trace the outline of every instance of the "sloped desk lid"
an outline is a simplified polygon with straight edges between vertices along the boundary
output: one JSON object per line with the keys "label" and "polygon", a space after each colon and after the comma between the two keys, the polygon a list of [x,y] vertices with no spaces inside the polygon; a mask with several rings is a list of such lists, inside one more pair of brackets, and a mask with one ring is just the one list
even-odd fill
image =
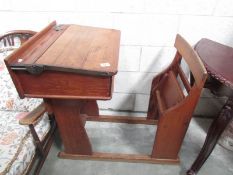
{"label": "sloped desk lid", "polygon": [[112,29],[108,29],[76,25],[56,25],[56,22],[54,21],[24,44],[18,49],[6,58],[5,63],[13,70],[26,70],[30,73],[35,74],[39,74],[46,70],[62,71],[101,76],[112,76],[117,73],[120,39],[120,31]]}

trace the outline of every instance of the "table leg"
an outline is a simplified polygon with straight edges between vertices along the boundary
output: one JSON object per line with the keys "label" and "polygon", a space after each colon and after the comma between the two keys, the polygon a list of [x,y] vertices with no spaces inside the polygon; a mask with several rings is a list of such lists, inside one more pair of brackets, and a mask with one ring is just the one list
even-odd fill
{"label": "table leg", "polygon": [[50,100],[50,102],[52,107],[53,113],[54,111],[56,122],[57,120],[58,127],[64,146],[64,152],[67,153],[72,154],[91,155],[92,153],[92,147],[85,129],[83,119],[81,118],[80,111],[83,105],[83,101],[81,100],[76,100],[54,99]]}
{"label": "table leg", "polygon": [[187,172],[187,175],[195,175],[200,169],[209,156],[213,150],[219,138],[229,122],[230,122],[233,117],[233,99],[231,98],[229,98],[227,102],[222,109],[220,114],[212,123],[209,129],[207,134],[206,139],[202,148],[198,156],[195,161],[191,167]]}

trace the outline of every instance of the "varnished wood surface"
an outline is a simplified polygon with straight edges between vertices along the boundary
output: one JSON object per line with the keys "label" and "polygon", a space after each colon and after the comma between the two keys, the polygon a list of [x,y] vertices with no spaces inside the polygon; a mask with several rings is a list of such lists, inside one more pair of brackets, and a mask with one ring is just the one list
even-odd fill
{"label": "varnished wood surface", "polygon": [[[40,32],[39,32],[31,38],[30,39],[29,41],[24,44],[16,51],[11,54],[5,59],[11,67],[12,66],[18,66],[26,64],[34,64],[35,62],[47,49],[65,30],[67,26],[65,25],[61,28],[64,30],[57,31],[53,28],[56,26],[56,22],[53,22],[50,24]],[[19,60],[19,59],[21,59],[20,63]]]}
{"label": "varnished wood surface", "polygon": [[68,154],[64,152],[61,152],[57,155],[61,158],[68,159],[74,159],[93,160],[98,160],[107,161],[105,160],[112,161],[131,162],[137,163],[137,162],[141,163],[164,164],[177,164],[180,162],[179,158],[177,159],[160,159],[152,158],[148,155],[133,154],[129,154],[111,153],[105,153],[93,152],[93,154],[91,155],[82,155]]}
{"label": "varnished wood surface", "polygon": [[54,111],[56,122],[57,120],[59,130],[64,146],[64,151],[67,153],[86,155],[91,155],[92,153],[92,147],[85,129],[83,120],[80,114],[80,110],[83,105],[81,100],[67,100],[57,99],[53,99],[48,101],[52,107],[53,111]]}
{"label": "varnished wood surface", "polygon": [[57,25],[55,21],[34,36],[21,47],[5,59],[5,62],[18,92],[21,98],[27,97],[46,98],[87,99],[100,99],[105,100],[111,98],[113,90],[113,80],[114,76],[117,72],[118,61],[120,40],[120,31],[116,30],[76,25]]}
{"label": "varnished wood surface", "polygon": [[207,72],[199,56],[198,55],[190,45],[179,35],[177,35],[176,39],[175,46],[180,54],[182,55],[187,64],[188,64],[191,71],[195,79],[197,85],[202,85],[203,80],[205,80],[207,75]]}
{"label": "varnished wood surface", "polygon": [[155,125],[157,124],[157,120],[152,120],[148,119],[145,117],[141,117],[125,116],[115,116],[103,115],[99,115],[101,116],[96,117],[98,116],[84,116],[86,119],[86,121],[90,121],[103,122],[120,123],[135,124],[140,124]]}
{"label": "varnished wood surface", "polygon": [[19,123],[23,125],[27,125],[36,123],[39,118],[40,118],[43,113],[45,113],[46,109],[46,107],[44,103],[41,104],[36,108],[25,116],[24,118],[20,119]]}
{"label": "varnished wood surface", "polygon": [[162,100],[164,104],[164,107],[167,109],[173,106],[182,101],[183,98],[184,100],[184,95],[173,71],[169,71],[168,74],[167,80],[165,81],[164,82],[159,89],[160,89],[160,95],[162,96]]}
{"label": "varnished wood surface", "polygon": [[205,38],[203,38],[195,45],[195,49],[197,53],[201,58],[204,63],[209,74],[221,82],[225,85],[228,86],[233,89],[233,48],[216,42]]}
{"label": "varnished wood surface", "polygon": [[[205,81],[207,77],[207,73],[199,57],[188,43],[179,35],[177,35],[175,43],[175,47],[177,48],[177,52],[173,61],[167,69],[158,75],[153,79],[151,90],[149,106],[148,113],[148,119],[158,119],[157,129],[152,153],[152,157],[160,159],[176,159],[180,150],[182,143],[194,110],[198,101],[202,89]],[[181,59],[185,60],[193,74],[195,79],[195,84],[192,86],[187,83],[189,83],[183,72],[180,68]],[[187,88],[187,96],[185,96],[180,84],[181,82]],[[178,79],[178,75],[181,79],[181,81],[179,84]]]}
{"label": "varnished wood surface", "polygon": [[94,71],[105,72],[109,72],[109,74],[116,74],[117,70],[119,53],[120,31],[100,28],[75,25],[70,25],[67,29],[40,58],[36,62],[36,64],[48,65],[52,66],[70,68],[80,69]]}
{"label": "varnished wood surface", "polygon": [[46,70],[68,72],[75,72],[81,74],[85,74],[101,76],[112,76],[117,73],[120,39],[120,31],[112,29],[108,29],[76,25],[57,25],[55,21],[39,32],[24,45],[15,52],[7,57],[6,60],[7,64],[14,70],[24,70],[33,73],[32,69],[40,68],[41,69],[40,73]]}
{"label": "varnished wood surface", "polygon": [[50,72],[52,71],[46,71],[40,75],[32,75],[24,71],[17,71],[17,79],[20,81],[22,89],[22,94],[27,97],[55,98],[78,99],[110,99],[112,95],[111,91],[112,85],[112,77],[96,77],[84,75],[80,75],[75,73],[69,73],[56,71]]}

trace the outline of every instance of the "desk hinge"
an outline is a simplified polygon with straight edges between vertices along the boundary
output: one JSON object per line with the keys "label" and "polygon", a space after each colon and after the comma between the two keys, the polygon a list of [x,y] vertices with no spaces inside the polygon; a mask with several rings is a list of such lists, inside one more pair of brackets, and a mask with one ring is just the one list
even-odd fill
{"label": "desk hinge", "polygon": [[12,70],[21,71],[26,71],[30,73],[31,74],[37,75],[41,74],[44,70],[44,66],[42,65],[26,65],[24,66],[12,66],[11,68]]}

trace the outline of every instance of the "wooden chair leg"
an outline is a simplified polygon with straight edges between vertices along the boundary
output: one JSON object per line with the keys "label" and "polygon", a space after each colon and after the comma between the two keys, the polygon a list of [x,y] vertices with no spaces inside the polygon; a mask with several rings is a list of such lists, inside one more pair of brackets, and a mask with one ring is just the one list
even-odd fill
{"label": "wooden chair leg", "polygon": [[54,140],[55,134],[57,127],[56,123],[54,118],[52,118],[50,124],[51,122],[51,129],[48,134],[48,136],[43,143],[43,155],[39,155],[39,161],[34,173],[35,175],[39,175],[40,173],[41,168],[42,168],[44,163],[46,159],[50,149]]}
{"label": "wooden chair leg", "polygon": [[[50,124],[51,127],[49,131],[42,142],[36,142],[35,138],[36,138],[39,136],[35,137],[33,133],[33,137],[36,144],[36,148],[37,148],[36,152],[31,164],[28,168],[26,174],[27,175],[33,174],[34,175],[39,175],[40,173],[40,171],[46,159],[50,149],[54,140],[55,133],[57,128],[56,122],[54,116],[50,115],[49,114]],[[31,125],[30,129],[31,131],[35,129],[31,129],[32,127]],[[40,145],[39,147],[37,146]]]}

